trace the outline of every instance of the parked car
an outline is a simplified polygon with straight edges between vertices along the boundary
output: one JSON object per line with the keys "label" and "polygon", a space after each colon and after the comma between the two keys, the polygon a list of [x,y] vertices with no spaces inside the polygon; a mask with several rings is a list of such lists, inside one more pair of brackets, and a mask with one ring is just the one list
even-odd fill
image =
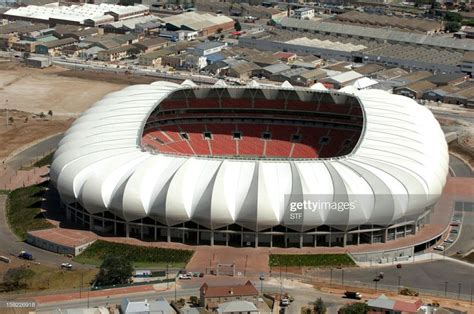
{"label": "parked car", "polygon": [[442,245],[437,245],[439,246],[436,246],[432,249],[439,251],[444,251],[445,249],[446,248]]}
{"label": "parked car", "polygon": [[283,306],[288,306],[290,304],[290,300],[287,298],[283,298],[282,300],[281,298],[280,305]]}
{"label": "parked car", "polygon": [[192,276],[190,276],[187,274],[179,274],[178,277],[178,279],[183,280],[188,280],[192,279]]}
{"label": "parked car", "polygon": [[459,232],[459,230],[457,229],[452,229],[451,228],[450,233],[454,234],[458,234]]}
{"label": "parked car", "polygon": [[453,243],[454,241],[455,240],[451,238],[447,238],[443,241],[446,243]]}
{"label": "parked car", "polygon": [[66,262],[61,264],[61,268],[65,269],[72,270],[73,266],[71,263]]}
{"label": "parked car", "polygon": [[33,255],[30,253],[26,251],[21,251],[19,255],[18,256],[19,258],[27,260],[33,260]]}
{"label": "parked car", "polygon": [[347,298],[351,299],[355,299],[359,300],[363,297],[362,296],[359,292],[353,291],[345,291],[344,296]]}
{"label": "parked car", "polygon": [[265,280],[265,274],[263,273],[261,273],[259,279],[261,280]]}
{"label": "parked car", "polygon": [[460,222],[454,221],[450,223],[450,226],[455,226],[456,227],[460,225]]}
{"label": "parked car", "polygon": [[5,256],[0,256],[0,261],[7,263],[10,263],[11,261],[11,259]]}

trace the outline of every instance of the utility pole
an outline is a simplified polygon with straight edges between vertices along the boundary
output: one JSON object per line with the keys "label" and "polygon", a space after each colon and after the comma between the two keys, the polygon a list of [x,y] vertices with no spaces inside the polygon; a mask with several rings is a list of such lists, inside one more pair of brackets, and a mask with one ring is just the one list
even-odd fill
{"label": "utility pole", "polygon": [[8,98],[6,101],[5,113],[6,111],[6,128],[8,128],[8,118],[9,120],[8,113]]}

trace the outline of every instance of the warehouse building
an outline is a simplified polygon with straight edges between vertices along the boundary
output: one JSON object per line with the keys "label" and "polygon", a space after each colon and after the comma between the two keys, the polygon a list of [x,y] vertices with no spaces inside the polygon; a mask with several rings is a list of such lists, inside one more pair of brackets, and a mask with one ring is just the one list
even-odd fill
{"label": "warehouse building", "polygon": [[166,25],[166,29],[173,31],[182,30],[198,31],[199,36],[208,36],[216,33],[220,30],[224,31],[226,30],[233,29],[235,23],[233,19],[230,18],[223,15],[216,15],[208,13],[202,14],[194,12],[187,12],[180,14],[171,16],[163,18],[163,20]]}
{"label": "warehouse building", "polygon": [[61,24],[84,25],[96,26],[104,23],[122,20],[145,15],[149,13],[148,7],[143,5],[124,6],[102,3],[98,5],[88,3],[80,5],[60,6],[45,6],[29,5],[24,7],[12,8],[2,15],[9,20],[21,20],[33,22],[42,22],[50,25]]}
{"label": "warehouse building", "polygon": [[355,11],[350,11],[336,16],[336,20],[345,24],[350,24],[378,28],[386,28],[395,29],[408,32],[415,32],[425,34],[434,34],[441,31],[443,29],[443,25],[441,22],[432,20],[415,18],[406,18],[376,14],[372,14]]}

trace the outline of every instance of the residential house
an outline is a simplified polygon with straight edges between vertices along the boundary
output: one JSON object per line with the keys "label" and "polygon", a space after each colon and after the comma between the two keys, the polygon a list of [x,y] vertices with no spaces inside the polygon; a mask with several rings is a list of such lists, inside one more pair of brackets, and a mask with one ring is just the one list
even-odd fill
{"label": "residential house", "polygon": [[11,49],[21,52],[27,52],[32,53],[30,52],[35,52],[36,46],[38,44],[36,41],[32,41],[20,40],[19,41],[13,42],[11,46]]}
{"label": "residential house", "polygon": [[282,82],[289,81],[295,76],[300,75],[303,73],[308,71],[307,69],[303,68],[293,68],[295,69],[290,69],[276,73],[269,78],[270,80],[278,82]]}
{"label": "residential house", "polygon": [[226,62],[222,61],[218,61],[207,65],[207,66],[202,69],[202,72],[212,74],[216,76],[222,76],[226,72],[229,67],[229,66]]}
{"label": "residential house", "polygon": [[427,71],[418,71],[416,72],[412,72],[408,74],[392,80],[399,83],[401,87],[402,86],[405,85],[419,81],[424,80],[434,75],[431,72]]}
{"label": "residential house", "polygon": [[171,50],[164,48],[166,49],[161,49],[156,51],[140,55],[139,58],[139,64],[141,65],[154,67],[162,64],[162,58],[166,56],[169,56],[174,54]]}
{"label": "residential house", "polygon": [[423,304],[423,300],[419,299],[413,302],[410,302],[398,300],[394,300],[390,299],[383,294],[377,298],[368,300],[367,304],[369,308],[369,313],[378,314],[378,313],[383,314],[397,314],[402,313],[406,314],[411,313],[419,313],[418,311]]}
{"label": "residential house", "polygon": [[176,314],[176,312],[170,305],[166,299],[162,297],[159,297],[155,300],[134,301],[130,301],[128,298],[124,298],[120,306],[121,313],[126,314],[151,314],[155,313],[166,314]]}
{"label": "residential house", "polygon": [[205,283],[200,287],[200,298],[201,306],[207,309],[215,309],[219,307],[219,304],[238,300],[243,301],[247,301],[253,303],[254,305],[258,305],[258,291],[251,282],[252,281],[248,281],[242,285],[211,286]]}
{"label": "residential house", "polygon": [[137,47],[141,52],[146,53],[147,53],[161,49],[168,46],[169,42],[168,40],[161,38],[150,38],[152,39],[147,39],[134,44],[133,45]]}
{"label": "residential house", "polygon": [[47,42],[40,43],[36,45],[35,50],[35,52],[39,54],[43,54],[58,55],[62,48],[76,44],[79,41],[73,38],[65,38],[63,39],[55,40]]}
{"label": "residential house", "polygon": [[13,34],[0,34],[0,49],[8,49],[12,47],[13,43],[17,42],[19,38],[15,35]]}
{"label": "residential house", "polygon": [[242,300],[233,300],[235,301],[226,302],[221,304],[220,303],[218,308],[217,309],[217,313],[222,314],[257,314],[260,312],[259,311],[255,304],[251,302]]}
{"label": "residential house", "polygon": [[295,61],[297,57],[296,53],[286,52],[278,52],[276,53],[272,54],[280,60],[287,63]]}
{"label": "residential house", "polygon": [[97,55],[98,60],[104,61],[111,62],[117,61],[131,56],[137,53],[139,51],[138,50],[135,46],[131,45],[125,45],[127,46],[123,46],[111,49],[99,51]]}

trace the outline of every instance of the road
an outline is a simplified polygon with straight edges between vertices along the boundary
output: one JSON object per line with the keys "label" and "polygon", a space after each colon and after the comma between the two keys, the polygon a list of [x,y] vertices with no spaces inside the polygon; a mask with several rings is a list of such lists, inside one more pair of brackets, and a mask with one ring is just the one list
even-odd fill
{"label": "road", "polygon": [[459,177],[472,177],[473,175],[472,171],[468,165],[463,161],[457,157],[453,155],[450,154],[449,163],[449,165],[452,171],[454,176]]}
{"label": "road", "polygon": [[[365,283],[374,289],[375,285],[374,278],[380,272],[384,272],[384,278],[377,284],[398,287],[400,275],[400,285],[411,288],[437,291],[443,294],[445,289],[445,283],[448,282],[447,289],[448,293],[454,294],[458,294],[459,284],[461,285],[461,294],[470,295],[472,291],[471,288],[474,284],[474,277],[468,274],[474,274],[474,266],[453,261],[443,260],[435,260],[437,261],[414,263],[416,264],[403,264],[402,269],[397,269],[395,265],[386,266],[374,268],[361,268],[333,269],[332,273],[333,283],[342,283],[343,277],[346,284],[353,282]],[[317,272],[317,276],[325,278],[330,278],[331,274],[330,270],[322,270]]]}
{"label": "road", "polygon": [[[287,288],[283,291],[287,292],[296,299],[287,309],[285,313],[300,313],[299,308],[309,303],[316,301],[320,296],[328,308],[328,313],[337,313],[337,308],[350,301],[341,297],[341,296],[320,292],[306,286],[302,287]],[[104,306],[112,304],[120,304],[125,296],[115,296],[87,299],[87,294],[84,292],[84,298],[79,300],[75,300],[51,304],[39,304],[37,307],[37,313],[47,313],[58,308],[65,309],[84,307],[93,307]],[[173,289],[169,291],[159,292],[149,292],[139,293],[127,296],[131,301],[138,301],[146,299],[151,300],[155,299],[159,296],[163,296],[169,301],[175,300],[175,292]],[[181,288],[177,289],[176,294],[177,299],[194,295],[199,296],[199,287],[191,287],[189,288]],[[280,293],[280,287],[276,284],[271,285],[267,284],[264,291],[266,293]],[[253,283],[258,286],[257,282]]]}
{"label": "road", "polygon": [[20,169],[24,165],[28,165],[35,161],[40,157],[48,153],[56,148],[63,135],[64,134],[59,134],[41,141],[37,144],[29,147],[15,155],[6,162],[6,164],[9,168],[16,169]]}

